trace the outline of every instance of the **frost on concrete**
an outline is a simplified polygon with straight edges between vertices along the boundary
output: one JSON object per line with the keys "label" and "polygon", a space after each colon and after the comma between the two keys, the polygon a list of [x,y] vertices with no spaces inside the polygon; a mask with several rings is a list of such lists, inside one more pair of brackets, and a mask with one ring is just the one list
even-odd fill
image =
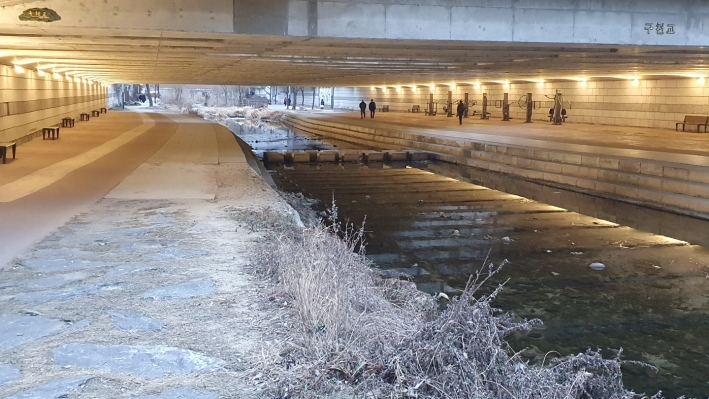
{"label": "frost on concrete", "polygon": [[86,320],[73,324],[40,316],[5,316],[0,318],[0,350],[5,350],[14,348],[34,340],[45,337],[52,336],[65,332],[82,328],[89,325],[90,321]]}
{"label": "frost on concrete", "polygon": [[193,281],[185,283],[153,289],[146,292],[141,296],[144,298],[158,300],[181,299],[185,299],[194,297],[205,296],[213,294],[215,290],[214,285],[211,281],[205,280],[201,280],[199,281]]}
{"label": "frost on concrete", "polygon": [[143,315],[136,313],[124,311],[108,311],[109,315],[114,325],[118,328],[128,331],[144,331],[159,330],[165,326],[161,321],[153,319]]}
{"label": "frost on concrete", "polygon": [[92,344],[68,344],[53,350],[55,362],[62,366],[105,370],[122,373],[127,373],[148,378],[161,378],[167,375],[184,375],[201,371],[213,371],[221,369],[225,362],[219,358],[210,357],[185,349],[162,346],[96,345]]}
{"label": "frost on concrete", "polygon": [[154,395],[144,396],[132,398],[133,399],[219,399],[219,395],[210,392],[200,391],[195,390],[191,388],[184,388],[180,388],[167,390],[158,395]]}
{"label": "frost on concrete", "polygon": [[0,386],[1,386],[9,382],[15,381],[21,379],[21,374],[19,369],[15,367],[8,365],[4,364],[0,364]]}
{"label": "frost on concrete", "polygon": [[14,297],[14,300],[24,302],[38,304],[56,301],[62,301],[75,299],[97,294],[106,289],[111,289],[123,285],[120,283],[107,283],[103,284],[96,284],[65,288],[61,289],[47,290],[20,294]]}
{"label": "frost on concrete", "polygon": [[95,377],[92,376],[80,376],[56,380],[35,388],[15,394],[6,398],[7,399],[59,399],[68,397],[69,394],[78,390],[89,380]]}
{"label": "frost on concrete", "polygon": [[51,272],[72,271],[116,266],[118,264],[96,261],[97,262],[79,261],[75,261],[64,259],[30,259],[23,262],[26,266],[38,271],[45,272]]}

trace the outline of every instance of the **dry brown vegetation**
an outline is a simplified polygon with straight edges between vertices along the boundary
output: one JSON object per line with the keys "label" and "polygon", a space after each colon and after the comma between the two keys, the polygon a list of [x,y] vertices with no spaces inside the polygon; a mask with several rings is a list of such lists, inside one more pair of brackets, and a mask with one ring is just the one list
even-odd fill
{"label": "dry brown vegetation", "polygon": [[[540,320],[518,321],[493,307],[492,302],[502,289],[501,285],[489,295],[480,295],[480,287],[504,265],[487,265],[471,279],[461,295],[452,299],[444,311],[440,312],[433,298],[416,290],[410,281],[383,278],[364,256],[363,229],[339,228],[336,222],[331,227],[287,228],[271,233],[271,244],[262,247],[256,259],[257,269],[276,284],[275,298],[292,309],[292,320],[265,328],[279,350],[260,358],[259,377],[268,381],[274,398],[413,398],[568,399],[643,398],[623,387],[620,358],[603,359],[598,351],[592,351],[568,357],[557,357],[541,366],[528,365],[506,342],[506,337],[518,333],[527,333],[541,324]],[[330,222],[338,219],[333,205]]]}

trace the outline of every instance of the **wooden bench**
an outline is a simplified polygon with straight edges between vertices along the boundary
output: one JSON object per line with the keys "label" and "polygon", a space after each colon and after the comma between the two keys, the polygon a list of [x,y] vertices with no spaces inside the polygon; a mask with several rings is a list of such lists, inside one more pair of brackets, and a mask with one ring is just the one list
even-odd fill
{"label": "wooden bench", "polygon": [[420,113],[420,105],[413,105],[411,111],[409,112],[414,113]]}
{"label": "wooden bench", "polygon": [[13,159],[15,159],[16,151],[16,143],[14,142],[3,142],[5,143],[0,143],[0,157],[2,157],[2,163],[5,164],[6,162],[7,155],[7,151],[10,147],[12,150],[12,155]]}
{"label": "wooden bench", "polygon": [[91,116],[94,117],[99,117],[100,115],[100,111],[98,110],[92,110],[91,112]]}
{"label": "wooden bench", "polygon": [[60,127],[74,127],[75,123],[75,121],[74,119],[69,117],[66,117],[62,119],[62,126]]}
{"label": "wooden bench", "polygon": [[105,107],[101,107],[103,108],[100,108],[100,113],[107,113],[107,109]]}
{"label": "wooden bench", "polygon": [[80,116],[80,121],[89,121],[90,118],[88,113],[81,113]]}
{"label": "wooden bench", "polygon": [[705,134],[707,131],[707,125],[709,122],[709,117],[705,116],[685,115],[683,122],[676,122],[676,131],[678,131],[679,125],[682,125],[682,130],[684,133],[686,125],[691,125],[689,126],[697,125],[697,132],[699,132],[700,126],[704,126]]}
{"label": "wooden bench", "polygon": [[389,105],[383,105],[381,109],[379,110],[382,112],[389,112]]}
{"label": "wooden bench", "polygon": [[42,129],[43,133],[43,140],[44,140],[48,137],[52,139],[52,140],[60,138],[59,137],[60,128],[58,127],[46,127]]}

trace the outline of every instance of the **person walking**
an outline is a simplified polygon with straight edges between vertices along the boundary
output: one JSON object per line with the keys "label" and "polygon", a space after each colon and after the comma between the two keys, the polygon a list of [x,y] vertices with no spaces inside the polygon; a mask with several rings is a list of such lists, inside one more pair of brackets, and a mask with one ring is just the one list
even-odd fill
{"label": "person walking", "polygon": [[457,115],[459,119],[459,125],[462,125],[462,121],[465,111],[465,106],[462,100],[460,100],[458,105],[457,108]]}
{"label": "person walking", "polygon": [[374,117],[376,110],[376,104],[373,99],[371,99],[368,108],[369,106],[370,114],[370,118],[374,118]]}
{"label": "person walking", "polygon": [[359,107],[361,111],[361,119],[367,118],[366,117],[366,111],[367,105],[363,99],[359,105]]}
{"label": "person walking", "polygon": [[284,106],[287,107],[287,97],[284,97]]}
{"label": "person walking", "polygon": [[320,106],[321,110],[324,109],[325,104],[324,99],[321,99]]}

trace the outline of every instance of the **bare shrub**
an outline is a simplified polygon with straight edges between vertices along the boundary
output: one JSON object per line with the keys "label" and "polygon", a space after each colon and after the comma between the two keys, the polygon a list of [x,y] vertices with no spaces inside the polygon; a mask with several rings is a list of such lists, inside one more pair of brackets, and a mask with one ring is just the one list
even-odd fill
{"label": "bare shrub", "polygon": [[287,228],[271,233],[271,245],[263,246],[257,257],[257,270],[277,282],[277,293],[292,310],[293,320],[266,332],[280,348],[278,356],[263,356],[257,377],[270,381],[276,398],[355,397],[367,398],[526,399],[627,399],[643,397],[623,388],[620,357],[604,360],[598,350],[556,359],[541,366],[528,365],[504,340],[513,333],[526,333],[542,324],[539,320],[517,322],[491,305],[502,289],[501,285],[489,295],[482,295],[479,290],[503,265],[488,265],[470,280],[461,295],[453,299],[443,312],[438,312],[433,297],[419,292],[411,282],[384,278],[373,269],[364,255],[363,228],[341,227],[337,222],[337,207],[333,205],[330,214],[330,227],[321,226],[305,229]]}

